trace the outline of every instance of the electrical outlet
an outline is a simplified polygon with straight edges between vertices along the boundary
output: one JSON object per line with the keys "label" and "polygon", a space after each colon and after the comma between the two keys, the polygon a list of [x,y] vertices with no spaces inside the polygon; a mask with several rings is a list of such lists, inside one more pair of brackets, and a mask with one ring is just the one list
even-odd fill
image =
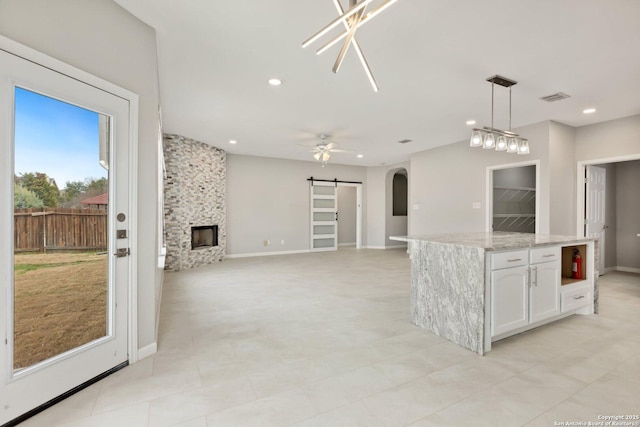
{"label": "electrical outlet", "polygon": [[268,246],[270,245],[270,241],[268,240],[264,240],[264,246]]}

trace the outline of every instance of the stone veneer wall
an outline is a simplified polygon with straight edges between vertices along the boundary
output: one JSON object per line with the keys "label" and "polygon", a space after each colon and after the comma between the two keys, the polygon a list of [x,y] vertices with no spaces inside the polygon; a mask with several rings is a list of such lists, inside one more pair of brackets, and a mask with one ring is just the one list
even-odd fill
{"label": "stone veneer wall", "polygon": [[[223,260],[226,249],[226,151],[179,135],[163,134],[163,140],[166,174],[164,181],[164,198],[165,236],[167,251],[165,270],[179,271]],[[191,226],[218,225],[218,246],[191,250]]]}

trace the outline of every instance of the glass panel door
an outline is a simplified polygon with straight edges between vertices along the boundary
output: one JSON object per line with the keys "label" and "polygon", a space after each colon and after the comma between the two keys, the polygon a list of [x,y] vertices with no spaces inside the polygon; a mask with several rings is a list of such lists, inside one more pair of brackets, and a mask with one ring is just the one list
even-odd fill
{"label": "glass panel door", "polygon": [[337,189],[335,183],[331,183],[314,181],[310,181],[310,204],[311,208],[310,219],[311,217],[310,233],[311,251],[326,251],[337,250]]}
{"label": "glass panel door", "polygon": [[129,195],[129,101],[73,78],[0,50],[0,288],[0,330],[6,331],[6,345],[0,347],[0,426],[115,367],[127,363],[128,327],[129,257],[115,257],[116,249],[128,247]]}

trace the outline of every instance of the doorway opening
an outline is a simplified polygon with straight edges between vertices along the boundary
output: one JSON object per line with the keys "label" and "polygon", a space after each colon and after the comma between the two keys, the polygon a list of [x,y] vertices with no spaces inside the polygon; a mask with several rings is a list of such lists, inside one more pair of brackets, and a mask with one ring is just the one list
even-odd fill
{"label": "doorway opening", "polygon": [[534,161],[514,164],[510,164],[487,167],[487,231],[504,232],[539,233],[539,224],[537,220],[539,212],[539,194],[537,190],[539,186],[539,161]]}
{"label": "doorway opening", "polygon": [[408,172],[406,168],[391,169],[387,174],[385,194],[386,195],[385,212],[385,248],[405,248],[407,243],[389,240],[391,236],[406,236],[408,233]]}
{"label": "doorway opening", "polygon": [[[592,236],[600,238],[598,267],[600,275],[615,271],[640,273],[640,217],[636,214],[640,208],[640,190],[636,187],[640,179],[640,155],[633,155],[615,158],[601,159],[578,163],[577,212],[577,234],[581,236]],[[599,175],[602,181],[600,190],[593,182]],[[601,193],[597,198],[594,192]]]}

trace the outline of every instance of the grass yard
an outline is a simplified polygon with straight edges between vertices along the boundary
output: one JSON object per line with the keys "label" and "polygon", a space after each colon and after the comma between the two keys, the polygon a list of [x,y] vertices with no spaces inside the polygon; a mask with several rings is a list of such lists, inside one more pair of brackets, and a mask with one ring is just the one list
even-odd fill
{"label": "grass yard", "polygon": [[15,258],[14,343],[14,369],[24,368],[106,335],[107,263],[107,254],[97,255],[93,253],[67,253],[39,254],[16,254]]}

